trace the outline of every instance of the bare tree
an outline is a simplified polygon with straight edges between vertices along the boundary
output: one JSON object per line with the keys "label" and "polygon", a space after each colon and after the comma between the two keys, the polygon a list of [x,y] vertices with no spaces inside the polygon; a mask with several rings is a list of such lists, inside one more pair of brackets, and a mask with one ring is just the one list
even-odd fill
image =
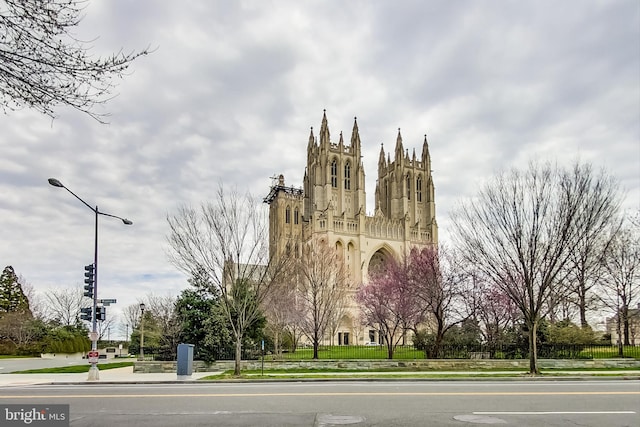
{"label": "bare tree", "polygon": [[[296,296],[295,287],[290,283],[284,281],[277,284],[269,295],[264,299],[263,311],[267,321],[267,328],[274,340],[274,350],[276,355],[281,355],[282,339],[287,332],[289,327],[296,324],[298,320],[296,309],[297,307],[295,299]],[[295,350],[296,340],[294,335],[292,339],[293,350]]]}
{"label": "bare tree", "polygon": [[128,306],[123,309],[123,316],[125,320],[125,325],[129,325],[128,332],[132,333],[134,329],[139,329],[140,323],[142,317],[142,313],[140,307],[140,303],[143,301],[137,302],[139,303],[132,304]]}
{"label": "bare tree", "polygon": [[296,283],[297,299],[301,305],[303,315],[300,326],[304,334],[313,342],[313,358],[317,360],[319,345],[330,324],[340,315],[342,306],[348,303],[347,297],[349,284],[348,279],[348,273],[341,257],[324,239],[314,237],[303,245],[301,257],[296,260],[294,267],[294,283]]}
{"label": "bare tree", "polygon": [[50,320],[52,320],[63,326],[70,326],[74,325],[79,321],[81,307],[89,305],[84,303],[83,290],[78,286],[74,287],[70,287],[50,289],[43,295],[46,302],[45,317]]}
{"label": "bare tree", "polygon": [[177,346],[180,340],[181,326],[177,316],[176,307],[176,298],[171,296],[160,296],[149,293],[146,297],[146,305],[145,310],[148,309],[150,314],[155,320],[159,330],[160,335],[159,340],[160,350],[164,353],[164,357],[175,360],[177,355]]}
{"label": "bare tree", "polygon": [[433,357],[438,357],[445,333],[454,326],[470,318],[473,313],[473,304],[466,299],[473,296],[471,281],[457,254],[441,245],[439,247],[435,245],[419,249],[414,247],[410,252],[408,257],[409,279],[413,294],[424,308],[426,315],[426,321],[433,324],[435,332],[435,337]]}
{"label": "bare tree", "polygon": [[268,248],[268,232],[265,212],[258,200],[248,195],[240,197],[237,191],[226,192],[220,185],[213,202],[204,204],[198,210],[188,207],[181,207],[175,215],[166,217],[171,231],[168,236],[170,248],[169,258],[176,267],[189,275],[196,271],[205,273],[209,276],[211,284],[220,295],[223,309],[230,323],[235,341],[235,365],[234,374],[239,376],[241,367],[242,342],[246,332],[262,314],[261,309],[265,300],[279,279],[287,260],[270,256]]}
{"label": "bare tree", "polygon": [[107,101],[112,95],[114,77],[121,77],[135,58],[148,54],[147,49],[137,53],[118,53],[106,58],[92,58],[90,51],[92,44],[75,38],[71,30],[80,23],[87,0],[1,0],[0,5],[0,104],[5,111],[29,107],[54,118],[54,108],[59,105],[68,105],[102,122],[105,115],[94,112],[92,108]]}
{"label": "bare tree", "polygon": [[14,344],[16,348],[21,348],[31,343],[33,340],[41,331],[34,327],[34,320],[30,312],[26,311],[10,311],[2,314],[0,318],[0,341],[5,339]]}
{"label": "bare tree", "polygon": [[24,276],[19,275],[18,280],[22,285],[23,292],[27,298],[29,302],[29,307],[31,311],[34,318],[42,320],[45,318],[47,308],[45,303],[41,295],[36,292],[35,288],[32,284],[28,282]]}
{"label": "bare tree", "polygon": [[384,267],[374,270],[371,275],[369,283],[359,288],[356,297],[361,309],[363,323],[370,326],[377,327],[384,339],[387,350],[388,359],[392,359],[395,349],[404,337],[407,325],[416,325],[424,320],[424,310],[420,301],[414,294],[410,280],[411,270],[408,264],[409,260],[405,257],[400,260],[391,259],[385,263]]}
{"label": "bare tree", "polygon": [[[342,325],[343,320],[348,311],[348,308],[346,304],[339,304],[334,314],[330,320],[327,326],[327,330],[329,337],[330,345],[334,345],[334,340],[339,329]],[[359,336],[357,333],[357,327],[354,331],[353,342],[357,342],[357,337]]]}
{"label": "bare tree", "polygon": [[[572,290],[565,279],[567,268],[570,264],[571,251],[581,242],[586,241],[584,221],[598,219],[579,214],[585,208],[582,196],[593,191],[594,182],[588,178],[591,168],[577,164],[570,170],[562,170],[548,164],[542,165],[531,163],[526,171],[513,170],[499,175],[486,185],[475,199],[461,205],[452,216],[455,229],[454,237],[465,256],[485,276],[508,296],[518,308],[528,331],[529,343],[530,373],[538,374],[536,334],[539,324],[548,309],[548,302],[552,296],[563,298]],[[602,209],[603,213],[611,209]]]}
{"label": "bare tree", "polygon": [[640,300],[640,235],[634,225],[629,225],[618,230],[608,248],[603,265],[605,272],[600,298],[609,308],[615,310],[617,326],[619,356],[623,356],[623,345],[630,345],[630,328],[629,309]]}
{"label": "bare tree", "polygon": [[594,307],[597,299],[592,290],[598,281],[602,271],[602,259],[614,235],[611,231],[617,229],[620,225],[617,219],[621,196],[618,182],[601,169],[598,173],[593,171],[591,166],[587,164],[580,167],[573,167],[571,179],[577,183],[582,190],[580,197],[581,206],[577,213],[575,221],[578,233],[578,238],[570,253],[567,279],[570,283],[575,302],[578,308],[581,328],[588,327],[587,316],[587,310]]}
{"label": "bare tree", "polygon": [[114,329],[116,324],[116,319],[112,316],[107,316],[104,321],[98,321],[97,324],[98,339],[101,340],[106,340],[104,339],[110,340],[111,329]]}
{"label": "bare tree", "polygon": [[513,327],[516,321],[517,309],[512,300],[498,287],[494,285],[482,283],[477,284],[479,290],[477,293],[478,298],[475,305],[475,315],[482,327],[482,332],[484,339],[490,347],[496,347],[503,342],[503,336],[508,327]]}

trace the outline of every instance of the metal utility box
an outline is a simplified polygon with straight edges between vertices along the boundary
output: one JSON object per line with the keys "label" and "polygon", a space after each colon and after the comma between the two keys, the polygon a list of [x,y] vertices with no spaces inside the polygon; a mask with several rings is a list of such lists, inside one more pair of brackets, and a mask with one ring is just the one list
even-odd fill
{"label": "metal utility box", "polygon": [[193,369],[193,352],[194,344],[179,344],[177,350],[177,373],[178,379],[191,376]]}

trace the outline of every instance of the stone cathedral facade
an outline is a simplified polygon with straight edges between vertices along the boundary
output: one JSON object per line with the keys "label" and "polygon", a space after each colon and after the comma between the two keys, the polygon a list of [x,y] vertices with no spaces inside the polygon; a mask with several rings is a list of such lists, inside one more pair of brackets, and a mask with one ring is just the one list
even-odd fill
{"label": "stone cathedral facade", "polygon": [[[399,258],[412,247],[437,243],[438,229],[435,214],[435,196],[431,170],[431,161],[426,135],[419,156],[413,151],[411,155],[405,150],[399,129],[393,152],[386,154],[382,145],[379,155],[374,214],[370,216],[366,214],[365,172],[362,163],[361,142],[356,119],[348,143],[340,132],[337,142],[332,141],[325,110],[318,137],[311,128],[307,146],[307,160],[302,188],[285,185],[284,177],[280,174],[264,201],[269,204],[270,249],[272,253],[297,257],[301,252],[303,243],[316,236],[334,246],[345,262],[351,281],[357,286],[366,282],[370,271],[390,257]],[[343,344],[357,344],[377,340],[377,333],[359,324],[357,309],[354,304],[346,312],[335,337],[327,337],[328,342]]]}

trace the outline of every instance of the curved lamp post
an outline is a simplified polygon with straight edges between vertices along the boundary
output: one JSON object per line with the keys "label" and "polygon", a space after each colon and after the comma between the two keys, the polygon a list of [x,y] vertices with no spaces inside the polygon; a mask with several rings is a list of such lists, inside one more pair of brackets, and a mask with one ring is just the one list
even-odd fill
{"label": "curved lamp post", "polygon": [[144,316],[145,304],[141,302],[139,306],[141,311],[140,328],[140,353],[139,360],[142,361],[144,360]]}
{"label": "curved lamp post", "polygon": [[[97,306],[98,280],[98,219],[99,215],[120,219],[125,225],[133,225],[132,221],[115,215],[99,211],[97,206],[93,207],[91,206],[65,186],[58,180],[54,178],[49,178],[48,180],[49,184],[55,187],[64,188],[87,207],[95,213],[95,229],[94,252],[94,287],[93,298],[92,321],[92,331],[91,335],[92,349],[93,352],[97,351],[97,340],[98,336],[96,312]],[[99,380],[99,372],[97,362],[91,362],[91,367],[89,372],[88,381],[94,381]]]}

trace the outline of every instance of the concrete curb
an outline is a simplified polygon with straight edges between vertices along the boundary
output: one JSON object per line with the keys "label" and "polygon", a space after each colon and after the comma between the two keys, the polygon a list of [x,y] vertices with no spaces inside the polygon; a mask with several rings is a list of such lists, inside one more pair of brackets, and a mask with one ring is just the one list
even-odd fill
{"label": "concrete curb", "polygon": [[473,376],[445,377],[410,377],[402,378],[368,377],[356,378],[348,377],[306,378],[302,377],[294,378],[248,378],[236,379],[202,380],[195,379],[181,380],[127,380],[115,381],[111,380],[99,381],[48,381],[26,384],[17,384],[12,387],[32,385],[77,385],[90,386],[113,385],[140,385],[163,384],[186,384],[190,385],[199,384],[249,383],[277,383],[300,382],[308,383],[319,382],[424,382],[480,382],[489,380],[493,382],[498,381],[504,382],[517,381],[556,381],[560,382],[569,381],[640,381],[640,375],[605,375],[557,376],[522,376],[494,377],[489,375],[482,377]]}

